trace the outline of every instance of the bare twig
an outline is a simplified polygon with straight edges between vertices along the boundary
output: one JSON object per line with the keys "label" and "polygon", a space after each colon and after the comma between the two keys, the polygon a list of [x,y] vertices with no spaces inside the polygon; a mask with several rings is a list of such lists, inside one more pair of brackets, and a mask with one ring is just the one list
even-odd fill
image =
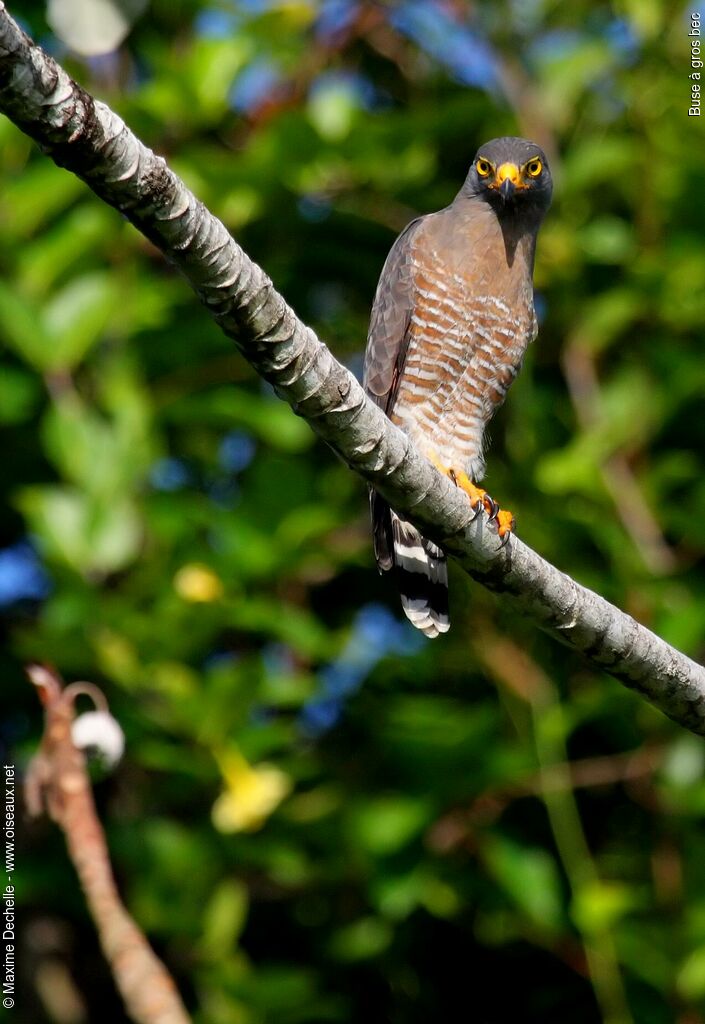
{"label": "bare twig", "polygon": [[485,515],[475,517],[464,495],[434,468],[366,396],[356,380],[296,316],[266,276],[168,167],[133,135],[117,115],[89,95],[22,32],[0,3],[0,108],[53,159],[82,178],[102,199],[123,213],[185,275],[218,324],[232,338],[249,361],[353,470],[370,482],[395,507],[452,554],[473,578],[513,599],[517,607],[555,637],[579,650],[590,662],[635,689],[681,725],[705,736],[705,670],[616,608],[553,567],[516,537],[503,549]]}
{"label": "bare twig", "polygon": [[628,785],[634,782],[650,779],[663,759],[663,748],[649,745],[630,752],[566,762],[560,761],[542,768],[541,774],[535,772],[506,784],[491,787],[479,794],[469,807],[462,809],[454,808],[436,822],[433,829],[432,840],[434,847],[446,851],[462,843],[470,826],[479,821],[486,824],[497,819],[513,801],[530,796],[537,796],[543,793],[561,793],[567,789],[589,789],[618,784]]}
{"label": "bare twig", "polygon": [[[104,832],[98,819],[82,752],[75,747],[71,737],[75,697],[86,692],[86,683],[63,689],[59,676],[50,668],[33,664],[26,671],[45,709],[45,728],[40,750],[28,767],[25,789],[27,807],[33,816],[46,812],[64,832],[70,857],[78,875],[105,954],[129,1015],[138,1024],[189,1024],[190,1020],[171,977],[120,900],[113,876]],[[90,694],[95,696],[96,688],[91,686]]]}

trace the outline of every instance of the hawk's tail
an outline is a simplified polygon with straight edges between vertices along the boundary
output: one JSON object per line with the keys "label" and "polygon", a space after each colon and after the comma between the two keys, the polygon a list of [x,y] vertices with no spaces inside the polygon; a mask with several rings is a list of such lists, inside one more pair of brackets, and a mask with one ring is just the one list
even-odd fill
{"label": "hawk's tail", "polygon": [[445,553],[435,544],[422,536],[414,526],[399,517],[377,493],[371,490],[370,495],[375,555],[380,571],[388,571],[394,567],[403,610],[413,625],[430,638],[449,630],[447,565]]}

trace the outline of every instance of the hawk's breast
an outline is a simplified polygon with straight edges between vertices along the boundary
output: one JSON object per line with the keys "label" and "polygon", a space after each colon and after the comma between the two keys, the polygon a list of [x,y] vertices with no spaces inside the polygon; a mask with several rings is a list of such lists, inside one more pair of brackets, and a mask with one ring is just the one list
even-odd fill
{"label": "hawk's breast", "polygon": [[500,231],[499,238],[492,237],[492,226],[482,225],[464,235],[453,224],[452,238],[443,238],[443,227],[430,218],[430,229],[415,236],[411,257],[414,290],[407,351],[392,417],[422,448],[440,458],[448,467],[467,469],[477,478],[482,466],[482,442],[485,426],[504,398],[521,365],[522,358],[534,331],[533,293],[530,268],[518,247],[510,265]]}

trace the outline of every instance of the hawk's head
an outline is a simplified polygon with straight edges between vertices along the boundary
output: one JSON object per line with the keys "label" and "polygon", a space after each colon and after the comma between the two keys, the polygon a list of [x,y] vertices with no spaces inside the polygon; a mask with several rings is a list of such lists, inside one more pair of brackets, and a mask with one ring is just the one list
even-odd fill
{"label": "hawk's head", "polygon": [[504,137],[492,140],[480,147],[475,157],[464,186],[464,193],[487,200],[499,212],[513,210],[518,211],[531,209],[542,217],[550,205],[552,192],[552,179],[546,156],[538,145],[522,138]]}

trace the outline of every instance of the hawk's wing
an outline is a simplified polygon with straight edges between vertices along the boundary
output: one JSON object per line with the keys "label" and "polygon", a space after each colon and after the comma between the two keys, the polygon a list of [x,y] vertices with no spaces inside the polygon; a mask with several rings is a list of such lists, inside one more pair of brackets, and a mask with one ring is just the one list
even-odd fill
{"label": "hawk's wing", "polygon": [[[410,223],[398,237],[389,253],[381,273],[373,304],[364,363],[363,385],[368,395],[387,415],[391,413],[409,342],[409,329],[414,301],[411,256],[412,239],[422,218],[418,218]],[[375,555],[380,571],[389,571],[393,566],[393,539],[391,511],[386,502],[374,489],[369,488]]]}
{"label": "hawk's wing", "polygon": [[[447,569],[445,556],[442,550],[422,536],[416,528],[393,512],[383,497],[370,487],[370,500],[375,558],[380,571],[395,569],[404,612],[414,625],[428,636],[433,637],[449,629]],[[365,358],[363,382],[367,393],[389,416],[392,412],[409,345],[411,320],[416,301],[414,285],[412,251],[415,236],[424,217],[410,223],[394,243],[381,274],[373,306]]]}
{"label": "hawk's wing", "polygon": [[389,415],[392,409],[400,376],[403,371],[409,339],[408,330],[413,310],[414,296],[411,256],[413,238],[423,218],[417,218],[408,225],[394,243],[382,270],[373,305],[364,364],[363,384],[370,397]]}

